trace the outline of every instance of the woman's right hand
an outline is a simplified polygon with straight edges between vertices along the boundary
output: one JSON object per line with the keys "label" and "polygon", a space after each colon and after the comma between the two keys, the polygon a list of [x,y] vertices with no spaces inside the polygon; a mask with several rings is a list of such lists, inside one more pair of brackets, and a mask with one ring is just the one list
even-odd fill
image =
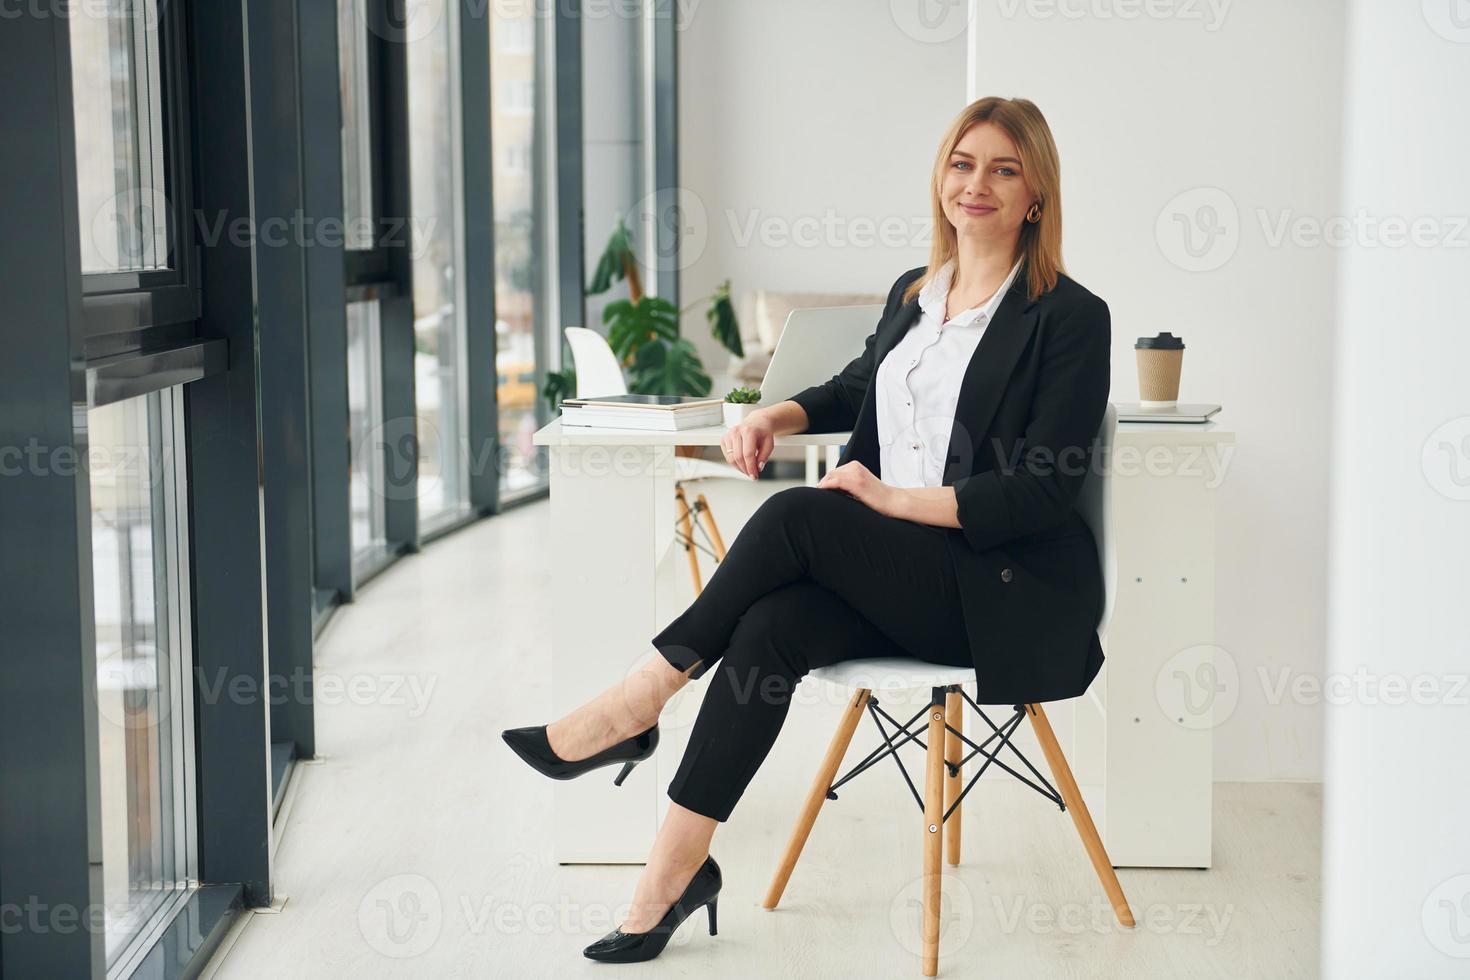
{"label": "woman's right hand", "polygon": [[725,431],[720,444],[726,461],[751,478],[756,479],[773,450],[775,436],[773,426],[758,410]]}

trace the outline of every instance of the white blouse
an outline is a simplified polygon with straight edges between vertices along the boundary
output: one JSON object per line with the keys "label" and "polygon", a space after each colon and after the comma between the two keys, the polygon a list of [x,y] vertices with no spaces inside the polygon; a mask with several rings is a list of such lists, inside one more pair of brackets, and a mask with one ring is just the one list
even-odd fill
{"label": "white blouse", "polygon": [[984,331],[1018,273],[1021,263],[1019,259],[1004,282],[988,300],[943,322],[945,307],[954,269],[953,260],[942,267],[940,273],[922,288],[917,298],[922,314],[884,358],[877,371],[876,411],[882,482],[898,487],[936,487],[942,485],[943,469],[954,419],[954,414],[964,374]]}

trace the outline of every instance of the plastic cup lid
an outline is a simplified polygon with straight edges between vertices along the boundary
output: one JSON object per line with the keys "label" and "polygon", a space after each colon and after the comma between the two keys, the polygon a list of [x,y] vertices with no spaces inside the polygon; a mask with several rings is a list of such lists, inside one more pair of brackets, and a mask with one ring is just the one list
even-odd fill
{"label": "plastic cup lid", "polygon": [[1185,346],[1181,338],[1175,337],[1171,332],[1162,332],[1153,337],[1139,337],[1136,344],[1136,349],[1153,349],[1182,350]]}

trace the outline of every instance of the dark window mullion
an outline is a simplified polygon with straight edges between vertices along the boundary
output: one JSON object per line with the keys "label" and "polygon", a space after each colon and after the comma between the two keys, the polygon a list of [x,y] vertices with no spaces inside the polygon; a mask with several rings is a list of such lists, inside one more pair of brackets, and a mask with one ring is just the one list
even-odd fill
{"label": "dark window mullion", "polygon": [[191,144],[189,121],[190,104],[185,39],[186,26],[182,4],[168,1],[166,15],[159,20],[164,30],[158,41],[160,64],[161,96],[164,100],[161,120],[163,129],[162,152],[159,159],[164,169],[164,184],[172,204],[166,225],[168,266],[179,282],[199,294],[198,267],[194,191],[191,168],[188,163]]}
{"label": "dark window mullion", "polygon": [[[388,194],[384,181],[390,158],[385,132],[390,117],[384,96],[386,50],[385,29],[387,0],[364,0],[365,21],[357,27],[366,34],[366,80],[368,91],[367,127],[369,147],[368,157],[372,161],[369,190],[372,248],[346,250],[346,277],[348,285],[362,285],[389,280],[390,264],[382,246],[381,238]],[[375,31],[370,26],[376,23],[381,28]]]}

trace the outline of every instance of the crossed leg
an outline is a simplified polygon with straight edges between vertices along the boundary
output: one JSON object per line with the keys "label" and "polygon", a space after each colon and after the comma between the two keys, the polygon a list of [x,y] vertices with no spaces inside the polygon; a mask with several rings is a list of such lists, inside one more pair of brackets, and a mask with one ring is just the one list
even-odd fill
{"label": "crossed leg", "polygon": [[780,732],[796,684],[812,668],[859,657],[908,656],[952,664],[969,663],[961,610],[943,529],[884,516],[844,493],[797,486],[771,495],[744,526],[699,597],[652,641],[656,652],[629,678],[553,726],[547,735],[562,758],[582,758],[653,724],[666,701],[690,679],[715,669],[679,768],[669,788],[670,804],[622,929],[638,933],[654,926],[702,864],[718,822],[726,821]]}

